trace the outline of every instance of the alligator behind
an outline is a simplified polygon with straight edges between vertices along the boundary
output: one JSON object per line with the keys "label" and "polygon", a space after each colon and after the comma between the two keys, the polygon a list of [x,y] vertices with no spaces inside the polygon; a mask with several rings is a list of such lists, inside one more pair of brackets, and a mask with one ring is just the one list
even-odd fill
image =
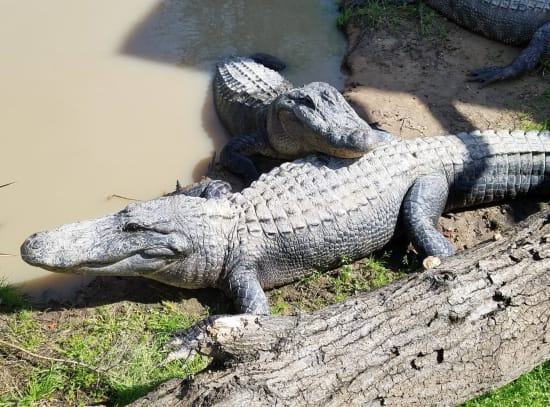
{"label": "alligator behind", "polygon": [[222,61],[217,65],[213,85],[215,106],[222,124],[234,138],[228,142],[221,152],[220,159],[221,164],[231,171],[243,177],[247,184],[258,178],[258,173],[250,157],[256,155],[285,160],[295,159],[313,153],[323,153],[343,158],[358,157],[378,144],[389,140],[392,136],[387,133],[373,129],[363,120],[356,113],[337,90],[326,83],[316,82],[296,88],[277,72],[249,58],[233,57]]}
{"label": "alligator behind", "polygon": [[179,194],[141,203],[132,204],[122,211],[97,219],[65,225],[57,229],[32,235],[22,244],[21,255],[26,262],[52,271],[90,275],[143,276],[177,286],[191,288],[220,287],[233,299],[238,312],[264,314],[270,312],[263,289],[283,285],[319,270],[327,270],[338,266],[344,257],[353,260],[365,257],[388,242],[400,224],[405,228],[416,248],[428,255],[447,256],[454,254],[451,245],[434,227],[442,211],[468,207],[523,195],[550,192],[550,132],[488,132],[393,141],[379,147],[357,159],[346,159],[317,155],[282,164],[239,193],[227,194],[225,198],[207,199]]}
{"label": "alligator behind", "polygon": [[[422,1],[446,17],[467,29],[496,40],[509,44],[519,46],[526,46],[516,59],[504,67],[487,67],[476,70],[470,73],[471,79],[486,84],[505,79],[517,77],[535,69],[542,59],[550,58],[550,0],[424,0]],[[344,5],[351,6],[360,6],[372,0],[344,0]],[[413,3],[417,0],[389,0],[393,3]]]}

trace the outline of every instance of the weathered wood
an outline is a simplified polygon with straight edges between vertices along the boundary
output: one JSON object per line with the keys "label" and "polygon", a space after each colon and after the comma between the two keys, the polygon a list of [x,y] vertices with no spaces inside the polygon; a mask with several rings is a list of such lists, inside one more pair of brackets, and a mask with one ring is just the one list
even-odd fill
{"label": "weathered wood", "polygon": [[201,343],[201,350],[231,362],[219,371],[201,373],[191,380],[173,380],[136,402],[134,406],[154,405],[163,406],[203,405],[246,406],[266,405],[365,406],[452,406],[509,382],[550,358],[550,211],[546,209],[504,235],[502,239],[484,244],[448,259],[435,269],[413,275],[391,284],[311,314],[283,317],[239,315],[215,319]]}

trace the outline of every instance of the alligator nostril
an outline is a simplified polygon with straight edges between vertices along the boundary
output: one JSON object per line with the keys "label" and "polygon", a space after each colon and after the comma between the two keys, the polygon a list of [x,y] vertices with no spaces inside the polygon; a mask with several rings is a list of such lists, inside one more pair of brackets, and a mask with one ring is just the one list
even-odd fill
{"label": "alligator nostril", "polygon": [[39,249],[40,249],[41,245],[39,239],[37,239],[38,234],[34,233],[25,240],[22,245],[20,250],[22,255],[25,256],[29,255],[30,253]]}

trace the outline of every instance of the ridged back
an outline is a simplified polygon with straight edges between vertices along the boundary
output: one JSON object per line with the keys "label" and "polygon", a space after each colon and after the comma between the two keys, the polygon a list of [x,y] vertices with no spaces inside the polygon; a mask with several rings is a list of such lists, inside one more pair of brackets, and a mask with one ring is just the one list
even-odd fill
{"label": "ridged back", "polygon": [[276,97],[292,88],[291,84],[278,73],[248,58],[240,57],[234,57],[221,62],[217,65],[213,85],[215,106],[221,121],[228,131],[234,136],[246,134],[255,134],[259,131],[264,131],[266,110],[269,105]]}
{"label": "ridged back", "polygon": [[[550,132],[504,131],[500,132],[486,131],[447,136],[431,137],[397,141],[378,148],[357,159],[341,159],[318,155],[286,163],[263,175],[248,188],[230,198],[242,211],[238,235],[244,241],[256,241],[263,246],[269,241],[277,242],[277,252],[287,250],[296,254],[292,259],[303,256],[311,267],[317,267],[344,254],[356,259],[384,245],[394,233],[403,199],[411,185],[421,176],[439,174],[447,178],[451,189],[447,209],[470,206],[533,192],[550,191]],[[289,269],[301,269],[305,264],[299,266],[287,265]],[[286,259],[272,259],[281,263]]]}
{"label": "ridged back", "polygon": [[[253,260],[258,253],[266,269],[260,268],[259,277],[264,288],[283,284],[309,272],[337,266],[343,256],[353,259],[362,258],[387,243],[397,228],[402,201],[412,184],[421,176],[438,174],[446,178],[451,188],[447,208],[464,207],[531,192],[550,191],[550,132],[486,131],[459,134],[455,136],[443,136],[394,141],[378,148],[357,159],[345,159],[316,155],[283,164],[263,176],[239,194],[232,194],[230,200],[240,213],[237,229],[238,242],[244,258]],[[277,273],[270,270],[272,264],[277,264]]]}

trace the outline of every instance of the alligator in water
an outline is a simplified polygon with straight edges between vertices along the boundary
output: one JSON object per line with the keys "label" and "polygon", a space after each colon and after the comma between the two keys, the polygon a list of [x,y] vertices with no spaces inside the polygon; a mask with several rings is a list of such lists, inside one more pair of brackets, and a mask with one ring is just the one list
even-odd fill
{"label": "alligator in water", "polygon": [[30,236],[21,247],[22,258],[29,263],[52,271],[90,275],[143,276],[176,286],[188,288],[219,287],[234,301],[237,312],[266,314],[270,311],[263,289],[286,284],[318,270],[329,270],[339,265],[344,257],[352,260],[363,258],[389,241],[401,222],[417,249],[434,256],[448,256],[454,254],[451,245],[434,227],[442,211],[473,206],[532,193],[550,192],[550,132],[487,131],[444,136],[391,141],[356,159],[345,159],[321,155],[313,155],[276,167],[240,193],[230,193],[215,200],[179,194],[130,205],[120,212],[96,219],[71,224]]}
{"label": "alligator in water", "polygon": [[[422,1],[446,17],[469,30],[473,31],[492,39],[516,46],[527,46],[514,61],[504,67],[487,67],[476,70],[470,73],[471,80],[487,84],[497,81],[517,77],[535,69],[541,60],[550,57],[550,0],[424,0]],[[372,0],[344,0],[343,4],[348,7],[364,5]],[[413,3],[418,0],[389,0],[393,3]]]}
{"label": "alligator in water", "polygon": [[225,145],[220,154],[220,161],[223,166],[232,172],[241,176],[247,185],[258,177],[258,171],[249,156],[260,155],[277,159],[288,160],[299,158],[312,153],[322,153],[343,158],[358,157],[381,142],[387,142],[392,136],[385,132],[373,129],[363,120],[356,113],[337,90],[327,83],[315,82],[296,89],[277,72],[249,58],[233,57],[220,62],[217,66],[213,85],[215,106],[221,121],[224,126],[234,138]]}

